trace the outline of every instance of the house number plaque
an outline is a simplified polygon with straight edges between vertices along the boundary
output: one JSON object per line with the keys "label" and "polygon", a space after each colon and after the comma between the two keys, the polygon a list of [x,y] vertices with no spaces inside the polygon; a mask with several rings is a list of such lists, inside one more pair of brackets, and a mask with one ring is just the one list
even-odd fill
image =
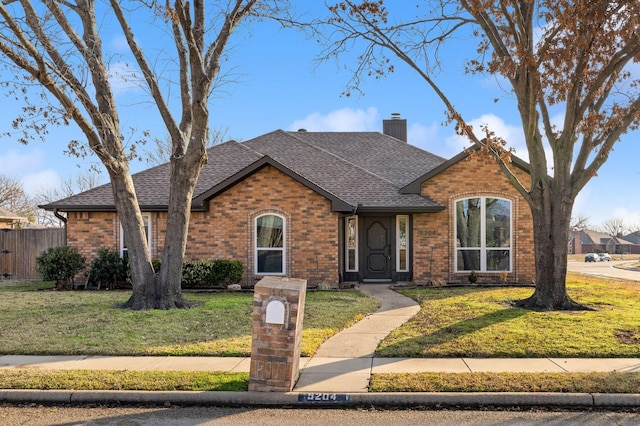
{"label": "house number plaque", "polygon": [[344,394],[328,393],[304,393],[298,395],[298,402],[303,403],[334,403],[349,402],[349,395]]}

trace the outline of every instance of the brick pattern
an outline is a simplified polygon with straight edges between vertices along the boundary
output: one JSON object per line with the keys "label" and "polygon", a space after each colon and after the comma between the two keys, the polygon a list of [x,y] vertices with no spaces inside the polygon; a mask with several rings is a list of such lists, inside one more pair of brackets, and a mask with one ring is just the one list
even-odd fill
{"label": "brick pattern", "polygon": [[120,229],[119,222],[115,213],[105,212],[69,212],[67,218],[67,245],[77,248],[79,251],[87,260],[86,264],[88,269],[98,250],[105,247],[119,250],[119,241]]}
{"label": "brick pattern", "polygon": [[[321,282],[336,285],[339,279],[338,262],[338,213],[331,212],[331,203],[325,198],[269,165],[245,179],[213,199],[207,212],[192,212],[185,257],[189,259],[206,259],[223,258],[243,261],[245,273],[241,284],[251,287],[263,277],[254,274],[254,218],[269,211],[286,218],[286,276],[304,278],[315,284]],[[77,247],[88,260],[88,266],[100,247],[119,249],[120,227],[116,213],[70,213],[68,225],[68,244]],[[159,257],[166,237],[166,212],[155,212],[151,214],[151,257]]]}
{"label": "brick pattern", "polygon": [[[310,284],[325,283],[336,286],[339,278],[339,251],[338,240],[340,215],[331,211],[331,204],[328,200],[271,166],[267,166],[215,197],[211,202],[207,212],[192,212],[186,251],[186,259],[207,259],[220,258],[241,260],[246,267],[242,285],[253,286],[263,277],[254,273],[254,222],[256,217],[265,213],[273,213],[283,216],[286,222],[286,276],[308,279]],[[456,199],[472,196],[489,196],[505,198],[512,201],[512,259],[513,268],[507,279],[508,283],[532,283],[535,278],[533,235],[531,212],[528,205],[511,185],[495,163],[483,151],[478,151],[423,183],[421,193],[447,208],[443,212],[413,214],[413,276],[416,283],[434,280],[465,283],[468,273],[454,273],[455,242],[453,213]],[[116,213],[86,212],[80,213],[70,212],[68,222],[68,244],[78,248],[87,259],[87,267],[100,247],[119,249],[120,227]],[[150,213],[152,257],[159,257],[166,237],[166,213]],[[496,282],[496,274],[478,274],[480,282]],[[528,175],[516,168],[521,182],[528,182]]]}
{"label": "brick pattern", "polygon": [[[477,151],[464,160],[460,161],[422,184],[421,193],[447,208],[443,211],[433,214],[420,214],[414,215],[413,223],[414,227],[414,281],[421,282],[432,280],[443,280],[450,283],[467,283],[468,273],[456,273],[454,258],[455,254],[454,215],[456,199],[474,196],[488,196],[504,198],[512,201],[512,272],[507,275],[507,283],[516,283],[531,284],[535,278],[535,272],[532,217],[529,206],[509,182],[504,174],[490,157],[482,151]],[[478,274],[478,282],[496,282],[496,273]],[[528,183],[528,174],[516,168],[515,170],[521,182]]]}
{"label": "brick pattern", "polygon": [[[276,392],[290,392],[293,388],[298,377],[299,369],[300,349],[303,326],[303,319],[307,280],[292,280],[273,277],[265,277],[255,286],[252,319],[253,328],[250,373],[249,391]],[[284,324],[273,324],[267,323],[266,311],[268,304],[275,300],[282,302],[285,306]]]}

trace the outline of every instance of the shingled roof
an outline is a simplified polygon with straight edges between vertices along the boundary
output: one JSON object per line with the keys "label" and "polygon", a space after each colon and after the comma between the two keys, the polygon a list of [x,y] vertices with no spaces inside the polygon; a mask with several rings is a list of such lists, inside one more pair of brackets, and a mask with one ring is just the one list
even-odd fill
{"label": "shingled roof", "polygon": [[[208,163],[204,166],[194,192],[192,208],[196,210],[206,210],[210,199],[263,167],[273,166],[332,201],[333,211],[383,212],[388,211],[436,211],[444,209],[429,198],[414,194],[401,194],[400,189],[445,163],[445,159],[420,149],[405,142],[378,132],[290,132],[278,130],[241,143],[230,141],[208,149]],[[168,202],[170,165],[167,163],[132,175],[141,209],[145,211],[166,211]],[[81,193],[40,207],[50,210],[71,211],[115,211],[110,184],[106,184]]]}

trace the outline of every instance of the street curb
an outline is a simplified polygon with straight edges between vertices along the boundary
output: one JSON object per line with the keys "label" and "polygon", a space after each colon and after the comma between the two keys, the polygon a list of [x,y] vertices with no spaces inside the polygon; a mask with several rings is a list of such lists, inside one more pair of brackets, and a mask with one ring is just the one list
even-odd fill
{"label": "street curb", "polygon": [[159,391],[82,391],[60,390],[0,390],[0,402],[13,403],[76,404],[108,403],[129,404],[172,405],[250,406],[261,407],[311,407],[350,406],[409,407],[413,406],[432,407],[525,407],[546,406],[574,408],[640,407],[640,394],[556,393],[423,393],[373,393],[319,394],[292,392],[288,393],[263,392]]}

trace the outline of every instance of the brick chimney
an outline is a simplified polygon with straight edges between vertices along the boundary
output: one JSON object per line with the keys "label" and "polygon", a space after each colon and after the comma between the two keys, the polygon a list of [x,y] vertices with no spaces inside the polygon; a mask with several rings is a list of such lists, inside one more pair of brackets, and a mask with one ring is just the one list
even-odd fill
{"label": "brick chimney", "polygon": [[407,119],[402,119],[400,113],[392,113],[390,119],[383,119],[383,132],[384,134],[406,142],[407,142]]}

